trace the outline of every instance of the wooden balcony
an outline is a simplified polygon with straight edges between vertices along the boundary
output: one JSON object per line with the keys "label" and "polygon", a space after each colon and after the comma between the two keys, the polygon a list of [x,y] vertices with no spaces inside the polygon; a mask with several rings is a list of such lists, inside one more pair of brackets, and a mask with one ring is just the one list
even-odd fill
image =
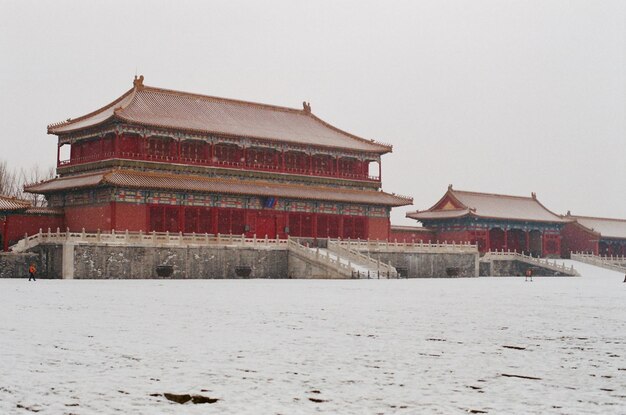
{"label": "wooden balcony", "polygon": [[355,180],[359,181],[380,182],[380,176],[374,176],[363,173],[359,174],[352,171],[342,171],[340,163],[333,163],[332,167],[328,169],[317,168],[307,161],[308,168],[285,166],[284,154],[278,154],[275,163],[253,163],[242,157],[241,161],[221,160],[216,157],[210,158],[194,158],[181,155],[172,155],[141,153],[118,151],[106,151],[104,152],[97,152],[84,156],[73,156],[65,160],[58,160],[57,167],[66,167],[106,160],[116,159],[181,164],[196,166],[218,167],[242,170],[259,171],[289,174]]}

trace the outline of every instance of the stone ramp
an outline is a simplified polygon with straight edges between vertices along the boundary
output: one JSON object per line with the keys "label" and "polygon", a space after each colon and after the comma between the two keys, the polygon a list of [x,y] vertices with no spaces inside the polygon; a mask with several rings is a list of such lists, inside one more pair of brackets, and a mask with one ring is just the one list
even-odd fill
{"label": "stone ramp", "polygon": [[600,256],[591,254],[579,253],[571,253],[571,258],[572,260],[595,266],[606,269],[623,273],[626,273],[626,257],[622,256]]}
{"label": "stone ramp", "polygon": [[[503,251],[488,251],[481,259],[481,275],[488,276],[498,276],[524,274],[526,269],[531,268],[534,275],[543,276],[581,276],[573,266],[568,266],[556,260],[552,260],[534,257],[515,252]],[[515,263],[522,264],[518,267],[514,267]],[[503,266],[502,263],[508,263],[509,266]]]}

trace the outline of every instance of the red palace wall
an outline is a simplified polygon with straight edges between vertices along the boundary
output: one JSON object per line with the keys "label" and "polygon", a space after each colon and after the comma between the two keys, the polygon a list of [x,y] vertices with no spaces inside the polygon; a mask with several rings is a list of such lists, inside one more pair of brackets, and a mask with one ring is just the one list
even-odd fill
{"label": "red palace wall", "polygon": [[405,242],[409,243],[414,242],[419,242],[428,243],[429,241],[433,243],[437,240],[435,232],[429,231],[415,231],[399,230],[395,230],[391,227],[389,239],[390,241]]}
{"label": "red palace wall", "polygon": [[126,231],[124,230],[135,231],[146,230],[148,225],[147,209],[145,205],[132,204],[128,203],[112,203],[111,207],[114,220],[113,224],[116,231]]}
{"label": "red palace wall", "polygon": [[464,243],[470,240],[468,231],[445,231],[443,232],[437,232],[435,240],[433,242],[439,241],[440,244],[444,242],[451,243],[453,242],[458,243]]}
{"label": "red palace wall", "polygon": [[569,258],[571,252],[591,252],[597,255],[598,251],[599,236],[575,223],[567,223],[561,231],[562,238],[561,247],[561,255],[565,258]]}
{"label": "red palace wall", "polygon": [[19,215],[8,215],[6,222],[0,221],[0,233],[2,241],[0,245],[0,251],[5,250],[19,240],[23,238],[25,234],[32,235],[38,233],[40,229],[46,232],[48,228],[55,231],[57,228],[64,229],[63,216],[39,215],[17,214]]}
{"label": "red palace wall", "polygon": [[65,210],[65,226],[72,231],[80,231],[84,228],[86,232],[96,232],[97,230],[106,231],[110,231],[112,214],[111,203],[97,205],[66,207]]}
{"label": "red palace wall", "polygon": [[368,222],[368,238],[375,240],[388,240],[390,233],[390,222],[389,218],[369,218]]}

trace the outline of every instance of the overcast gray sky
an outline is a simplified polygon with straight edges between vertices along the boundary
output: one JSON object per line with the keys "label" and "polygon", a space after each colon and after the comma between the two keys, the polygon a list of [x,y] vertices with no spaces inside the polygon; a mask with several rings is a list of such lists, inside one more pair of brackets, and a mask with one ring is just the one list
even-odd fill
{"label": "overcast gray sky", "polygon": [[536,191],[541,202],[556,212],[626,218],[626,0],[555,1],[457,0],[407,1],[157,1],[65,1],[45,2],[0,0],[0,157],[15,167],[55,164],[55,137],[46,135],[47,124],[82,115],[108,103],[131,87],[135,71],[145,76],[146,85],[294,107],[310,100],[314,114],[339,127],[360,136],[394,144],[394,152],[383,157],[383,187],[386,191],[414,196],[414,207],[394,209],[392,223],[411,224],[403,215],[408,210],[430,208],[452,182],[457,189],[523,195]]}

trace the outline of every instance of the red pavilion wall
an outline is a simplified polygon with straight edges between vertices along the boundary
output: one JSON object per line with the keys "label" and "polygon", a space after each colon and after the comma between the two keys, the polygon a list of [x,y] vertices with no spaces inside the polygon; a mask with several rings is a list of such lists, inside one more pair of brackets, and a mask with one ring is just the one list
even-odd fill
{"label": "red pavilion wall", "polygon": [[84,228],[86,232],[107,231],[111,231],[111,218],[112,211],[110,203],[99,205],[65,207],[65,226],[69,228],[72,231],[80,231]]}
{"label": "red pavilion wall", "polygon": [[395,230],[391,227],[389,239],[390,241],[405,242],[419,242],[428,243],[429,241],[433,242],[436,240],[436,236],[435,232],[431,231],[417,231],[399,230]]}
{"label": "red pavilion wall", "polygon": [[570,258],[570,252],[591,252],[598,256],[599,244],[599,240],[597,235],[575,223],[567,223],[561,231],[561,256],[565,258]]}
{"label": "red pavilion wall", "polygon": [[441,243],[445,242],[450,243],[454,242],[455,243],[464,243],[470,241],[470,236],[468,231],[447,231],[437,232],[436,237],[432,242],[438,241]]}
{"label": "red pavilion wall", "polygon": [[146,230],[148,225],[147,210],[147,206],[143,205],[127,203],[112,203],[112,212],[114,219],[114,226],[116,231],[135,231]]}
{"label": "red pavilion wall", "polygon": [[368,238],[372,240],[388,240],[390,233],[390,222],[389,218],[369,218],[368,225]]}

